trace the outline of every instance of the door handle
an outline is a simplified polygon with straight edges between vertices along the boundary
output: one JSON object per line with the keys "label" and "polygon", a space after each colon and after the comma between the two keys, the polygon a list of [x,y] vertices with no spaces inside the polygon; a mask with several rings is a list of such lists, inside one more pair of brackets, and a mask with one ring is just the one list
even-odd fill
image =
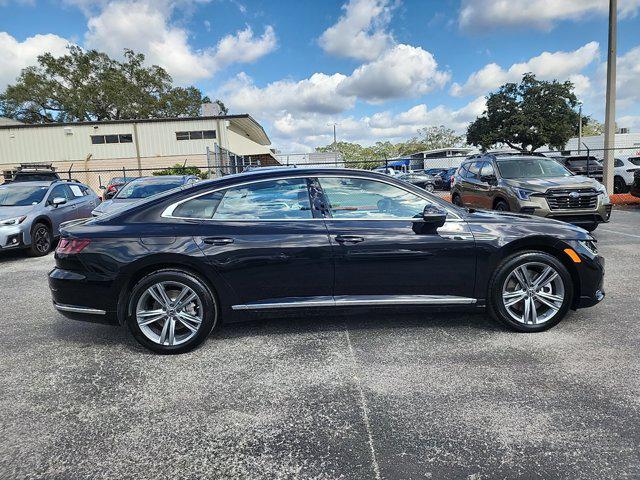
{"label": "door handle", "polygon": [[234,239],[233,238],[221,237],[207,237],[203,239],[204,244],[217,245],[225,245],[234,243]]}
{"label": "door handle", "polygon": [[365,240],[363,237],[352,235],[338,235],[335,237],[335,241],[342,244],[344,243],[353,244],[362,242]]}

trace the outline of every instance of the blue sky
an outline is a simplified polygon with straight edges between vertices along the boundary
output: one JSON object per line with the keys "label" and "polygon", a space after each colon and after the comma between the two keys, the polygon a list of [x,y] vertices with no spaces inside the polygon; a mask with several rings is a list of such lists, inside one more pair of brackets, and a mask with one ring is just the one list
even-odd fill
{"label": "blue sky", "polygon": [[[146,54],[149,61],[164,66],[179,84],[194,84],[214,98],[221,98],[233,113],[250,113],[264,125],[276,148],[286,152],[303,151],[332,142],[330,123],[337,122],[338,138],[367,144],[380,140],[398,141],[413,136],[419,127],[444,124],[461,132],[484,109],[484,96],[506,81],[515,81],[528,70],[545,79],[573,80],[586,113],[601,121],[604,109],[604,78],[607,42],[607,0],[341,0],[268,0],[0,0],[0,89],[13,81],[23,67],[33,64],[37,55],[46,51],[61,55],[69,43],[102,50],[117,57],[127,47]],[[617,124],[640,130],[640,0],[619,0]]]}

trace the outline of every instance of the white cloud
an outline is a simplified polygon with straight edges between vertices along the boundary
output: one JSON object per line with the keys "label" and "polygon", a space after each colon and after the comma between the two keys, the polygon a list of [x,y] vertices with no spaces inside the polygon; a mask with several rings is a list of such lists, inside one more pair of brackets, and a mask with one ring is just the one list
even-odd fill
{"label": "white cloud", "polygon": [[[276,37],[272,26],[267,26],[262,36],[256,38],[249,26],[220,40],[215,48],[200,50],[193,49],[189,43],[189,32],[183,28],[172,25],[170,21],[171,11],[179,2],[152,2],[142,1],[114,1],[105,6],[98,15],[89,17],[88,30],[85,36],[85,45],[90,48],[95,48],[114,56],[120,56],[126,47],[145,54],[149,62],[164,67],[178,83],[189,83],[196,80],[213,76],[217,70],[232,63],[247,63],[252,62],[274,50],[276,46]],[[140,30],[140,25],[144,25],[144,35]]]}
{"label": "white cloud", "polygon": [[20,42],[6,32],[0,32],[0,91],[3,91],[7,85],[13,83],[23,68],[37,64],[37,56],[48,52],[55,56],[59,56],[66,53],[66,46],[71,43],[67,40],[54,34],[35,35]]}
{"label": "white cloud", "polygon": [[[640,102],[640,46],[637,46],[618,58],[617,65],[617,103],[621,109],[625,109],[632,106],[637,106]],[[606,63],[601,68],[604,77],[606,70]]]}
{"label": "white cloud", "polygon": [[336,23],[323,32],[319,39],[319,43],[325,52],[335,55],[363,60],[372,60],[377,57],[393,43],[393,36],[385,30],[390,19],[391,7],[388,0],[351,0],[343,6],[345,12]]}
{"label": "white cloud", "polygon": [[343,95],[354,96],[373,102],[378,102],[394,98],[418,96],[428,92],[437,87],[442,87],[450,78],[449,73],[438,70],[438,65],[432,54],[419,47],[401,44],[387,51],[377,59],[359,67],[347,78],[341,84],[338,91]]}
{"label": "white cloud", "polygon": [[[458,19],[461,28],[475,30],[498,27],[512,27],[523,26],[546,30],[551,29],[557,22],[565,20],[579,20],[592,15],[607,15],[609,0],[463,0]],[[640,0],[619,0],[618,12],[621,18],[635,16],[640,8]]]}
{"label": "white cloud", "polygon": [[464,84],[454,83],[449,91],[453,96],[476,95],[486,93],[507,82],[517,82],[524,73],[532,72],[541,79],[549,80],[556,79],[563,81],[567,79],[575,79],[578,93],[588,88],[588,78],[577,74],[599,58],[599,43],[591,42],[573,51],[545,52],[522,63],[514,64],[506,70],[494,63],[489,64],[470,75]]}
{"label": "white cloud", "polygon": [[342,112],[353,107],[355,103],[355,97],[342,95],[337,92],[338,87],[347,76],[338,73],[331,75],[316,73],[307,79],[296,81],[286,79],[277,81],[269,84],[263,88],[257,87],[246,74],[241,73],[233,80],[225,84],[219,93],[225,98],[225,102],[235,111],[267,115],[284,111],[295,112],[314,112],[324,114],[332,114]]}
{"label": "white cloud", "polygon": [[338,117],[319,113],[297,113],[285,112],[274,117],[270,129],[274,144],[284,152],[311,151],[314,147],[329,144],[332,140],[332,130],[328,123],[336,120],[339,139],[366,145],[388,140],[394,142],[403,141],[415,135],[418,129],[426,126],[443,124],[460,132],[464,131],[468,123],[482,113],[485,108],[484,98],[480,97],[459,109],[454,109],[441,105],[430,110],[425,104],[419,104],[405,111],[394,114],[388,110],[358,118],[351,116]]}

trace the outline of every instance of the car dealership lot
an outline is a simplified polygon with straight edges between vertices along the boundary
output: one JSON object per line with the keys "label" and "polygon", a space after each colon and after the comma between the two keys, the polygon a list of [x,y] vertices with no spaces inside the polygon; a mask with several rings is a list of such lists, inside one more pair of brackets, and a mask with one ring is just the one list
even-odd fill
{"label": "car dealership lot", "polygon": [[227,326],[193,353],[170,357],[149,354],[122,329],[67,320],[53,310],[45,277],[54,258],[25,258],[15,253],[0,253],[0,283],[2,287],[0,356],[3,374],[0,407],[3,426],[0,438],[0,478],[296,478],[484,478],[507,477],[619,478],[640,476],[640,321],[640,210],[620,210],[594,233],[607,263],[605,301],[593,308],[575,312],[549,332],[528,335],[510,332],[481,314],[375,311],[347,317],[331,315],[308,318],[271,319]]}

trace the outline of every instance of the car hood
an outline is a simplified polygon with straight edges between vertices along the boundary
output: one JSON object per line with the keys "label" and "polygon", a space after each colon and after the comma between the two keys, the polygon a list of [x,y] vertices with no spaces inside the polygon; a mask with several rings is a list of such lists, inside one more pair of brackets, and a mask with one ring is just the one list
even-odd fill
{"label": "car hood", "polygon": [[560,239],[585,240],[590,240],[591,236],[587,231],[575,225],[561,221],[537,216],[515,213],[479,210],[475,211],[471,210],[465,217],[475,235],[488,235],[501,238],[507,242],[511,240],[528,236],[536,236],[540,235],[549,236]]}
{"label": "car hood", "polygon": [[26,206],[0,206],[0,221],[28,214],[34,207],[34,205],[30,205]]}
{"label": "car hood", "polygon": [[587,188],[596,188],[599,184],[597,180],[579,175],[572,175],[574,176],[562,177],[523,179],[503,179],[504,184],[510,186],[534,191],[543,193],[552,188],[568,188],[572,189]]}
{"label": "car hood", "polygon": [[109,213],[132,204],[140,200],[141,199],[119,199],[115,198],[117,199],[112,199],[101,202],[93,211],[94,213],[99,214]]}

